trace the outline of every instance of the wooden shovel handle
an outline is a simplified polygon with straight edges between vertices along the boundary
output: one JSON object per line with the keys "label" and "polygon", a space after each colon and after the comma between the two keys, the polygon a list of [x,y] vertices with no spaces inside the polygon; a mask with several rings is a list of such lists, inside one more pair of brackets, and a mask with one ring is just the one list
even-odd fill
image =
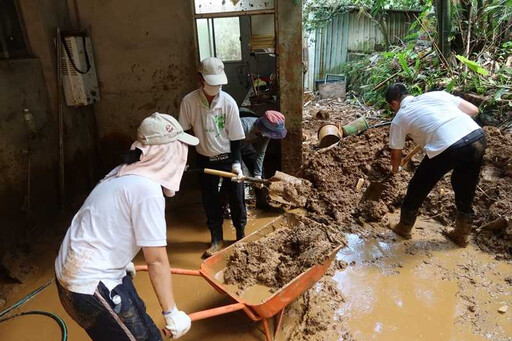
{"label": "wooden shovel handle", "polygon": [[407,155],[407,156],[403,158],[400,165],[403,166],[407,164],[412,158],[412,157],[420,151],[422,150],[422,147],[418,145]]}
{"label": "wooden shovel handle", "polygon": [[204,173],[228,178],[235,178],[238,176],[234,173],[228,172],[214,169],[204,168]]}
{"label": "wooden shovel handle", "polygon": [[[232,179],[237,177],[238,176],[234,173],[223,171],[212,169],[206,168],[202,171],[206,174],[214,175]],[[270,181],[266,179],[258,179],[253,177],[249,177],[243,176],[240,180],[254,183],[258,183],[268,185],[270,184]]]}

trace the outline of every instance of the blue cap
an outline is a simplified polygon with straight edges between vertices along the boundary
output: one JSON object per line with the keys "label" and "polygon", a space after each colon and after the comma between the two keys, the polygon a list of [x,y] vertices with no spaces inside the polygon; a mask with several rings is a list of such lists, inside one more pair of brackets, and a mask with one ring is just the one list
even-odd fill
{"label": "blue cap", "polygon": [[267,137],[271,139],[282,139],[286,137],[287,131],[284,122],[278,122],[274,124],[269,121],[265,116],[261,116],[255,123],[255,125],[264,137]]}

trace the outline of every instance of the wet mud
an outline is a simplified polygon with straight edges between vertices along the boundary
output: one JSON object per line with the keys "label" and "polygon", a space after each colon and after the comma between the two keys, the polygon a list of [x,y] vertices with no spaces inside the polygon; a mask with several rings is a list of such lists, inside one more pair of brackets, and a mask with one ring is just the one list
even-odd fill
{"label": "wet mud", "polygon": [[[512,199],[511,155],[512,135],[491,127],[485,127],[488,143],[479,187],[475,199],[475,216],[470,246],[465,249],[457,248],[440,233],[453,225],[455,217],[454,196],[448,175],[434,188],[422,207],[420,217],[413,234],[413,240],[404,242],[387,228],[390,221],[397,222],[401,202],[405,194],[408,182],[424,155],[415,155],[403,171],[389,178],[378,202],[361,202],[362,194],[371,182],[382,180],[390,170],[390,155],[387,127],[370,129],[358,136],[348,136],[337,146],[321,150],[316,139],[316,132],[328,116],[331,123],[343,124],[364,113],[358,108],[342,103],[325,102],[319,106],[329,115],[315,115],[319,109],[317,105],[305,110],[304,163],[298,175],[312,182],[312,190],[305,206],[308,218],[335,228],[342,234],[348,237],[349,247],[340,252],[339,262],[334,262],[326,275],[289,308],[286,321],[278,340],[396,340],[400,339],[509,340],[512,335],[512,318],[498,311],[500,307],[511,305],[512,248],[510,216]],[[323,319],[318,329],[310,318],[318,311],[322,311]],[[413,141],[406,141],[404,155],[414,148]],[[337,271],[337,265],[349,263],[345,269]],[[354,249],[354,237],[360,245]],[[344,253],[353,254],[345,258]]]}
{"label": "wet mud", "polygon": [[[327,224],[349,225],[342,232],[372,234],[361,226],[363,222],[380,222],[386,214],[398,210],[405,194],[408,182],[424,155],[420,153],[413,157],[403,171],[391,177],[384,185],[384,190],[378,202],[361,202],[362,194],[372,181],[381,181],[390,171],[390,150],[388,146],[389,127],[370,129],[358,136],[354,135],[344,138],[340,145],[326,151],[318,150],[314,144],[312,134],[326,121],[316,119],[314,113],[318,108],[312,108],[305,125],[308,129],[305,134],[310,140],[306,139],[305,163],[301,168],[299,175],[310,181],[313,188],[305,206],[308,212],[307,216],[316,221]],[[502,132],[496,127],[484,127],[487,138],[487,146],[479,185],[476,192],[474,203],[475,215],[472,234],[475,241],[480,248],[500,259],[512,260],[512,133]],[[456,212],[454,194],[451,186],[449,172],[434,188],[423,204],[420,213],[448,226],[453,226]],[[362,112],[354,107],[337,103],[335,109],[330,110],[330,118],[342,123],[349,121]],[[505,227],[497,228],[480,228],[499,218],[507,222]],[[414,148],[413,142],[408,140],[404,149],[404,155]]]}
{"label": "wet mud", "polygon": [[307,218],[293,215],[287,215],[275,223],[275,230],[269,234],[257,240],[237,243],[233,251],[228,258],[227,267],[223,275],[226,284],[234,284],[238,286],[238,292],[242,293],[248,288],[257,285],[268,287],[271,291],[275,291],[283,287],[303,272],[315,265],[321,263],[339,246],[344,245],[344,238],[328,227]]}
{"label": "wet mud", "polygon": [[[499,313],[498,308],[512,305],[512,294],[509,276],[512,272],[512,264],[501,261],[471,245],[463,250],[444,238],[441,232],[445,227],[433,220],[420,218],[413,232],[413,240],[405,241],[385,228],[375,224],[365,226],[374,230],[372,237],[361,237],[357,234],[346,234],[347,246],[340,251],[328,272],[316,285],[289,307],[283,327],[277,340],[421,340],[509,340],[512,335],[512,315]],[[397,213],[385,216],[388,221],[397,222]],[[340,269],[337,264],[348,264]]]}

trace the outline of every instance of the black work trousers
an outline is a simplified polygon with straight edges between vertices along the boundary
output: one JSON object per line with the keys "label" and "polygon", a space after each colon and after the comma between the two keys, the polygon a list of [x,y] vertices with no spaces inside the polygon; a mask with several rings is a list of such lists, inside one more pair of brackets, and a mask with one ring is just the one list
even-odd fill
{"label": "black work trousers", "polygon": [[[212,234],[212,238],[223,239],[223,232],[222,228],[223,220],[223,214],[221,198],[219,187],[219,176],[201,173],[200,178],[203,205],[207,219],[207,225]],[[245,203],[244,183],[232,182],[226,178],[222,181],[226,183],[229,200],[232,221],[234,226],[237,231],[243,231],[247,221],[247,213]],[[214,161],[207,157],[198,154],[198,166],[201,168],[208,168],[231,172],[233,162],[231,158],[227,158]]]}
{"label": "black work trousers", "polygon": [[[242,148],[241,152],[242,160],[245,165],[250,172],[249,176],[254,176],[254,172],[256,165],[257,152],[252,144],[242,144]],[[254,193],[256,197],[256,207],[262,209],[266,209],[270,207],[268,201],[268,194],[262,189],[254,187]],[[221,195],[222,205],[226,205],[228,201],[228,184],[226,185],[229,179],[223,179],[221,191]],[[264,179],[264,169],[262,176]]]}
{"label": "black work trousers", "polygon": [[476,188],[478,184],[480,171],[485,150],[487,144],[485,134],[482,129],[478,129],[459,140],[440,154],[432,158],[424,157],[409,184],[406,195],[402,204],[402,211],[406,211],[411,213],[416,214],[429,193],[439,180],[447,173],[452,170],[451,181],[452,187],[455,193],[455,201],[458,212],[473,214],[473,202]]}

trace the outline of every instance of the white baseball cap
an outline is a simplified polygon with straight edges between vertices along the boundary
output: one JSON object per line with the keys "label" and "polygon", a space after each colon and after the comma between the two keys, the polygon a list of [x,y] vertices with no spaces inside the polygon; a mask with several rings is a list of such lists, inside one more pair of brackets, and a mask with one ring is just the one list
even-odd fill
{"label": "white baseball cap", "polygon": [[224,71],[224,66],[223,62],[219,59],[214,57],[209,57],[202,60],[199,66],[199,71],[202,75],[207,84],[212,85],[224,85],[228,83],[226,75]]}
{"label": "white baseball cap", "polygon": [[137,140],[143,144],[150,145],[167,144],[178,140],[189,145],[195,146],[199,144],[199,139],[196,137],[189,134],[185,133],[178,121],[171,115],[156,112],[144,119],[137,131]]}

